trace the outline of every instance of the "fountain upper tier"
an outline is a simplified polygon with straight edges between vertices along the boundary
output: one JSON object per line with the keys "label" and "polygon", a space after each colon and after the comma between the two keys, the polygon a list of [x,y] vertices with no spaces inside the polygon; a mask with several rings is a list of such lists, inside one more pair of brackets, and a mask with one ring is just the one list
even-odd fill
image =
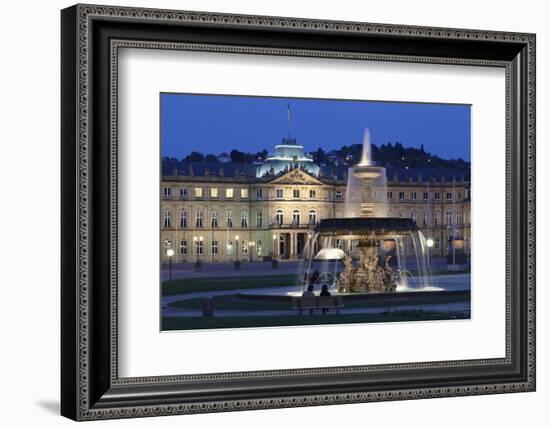
{"label": "fountain upper tier", "polygon": [[416,223],[411,218],[362,217],[360,218],[347,218],[325,219],[321,220],[317,229],[320,234],[337,236],[342,239],[349,239],[353,240],[366,238],[379,239],[384,239],[404,235],[408,235],[412,231],[417,231]]}

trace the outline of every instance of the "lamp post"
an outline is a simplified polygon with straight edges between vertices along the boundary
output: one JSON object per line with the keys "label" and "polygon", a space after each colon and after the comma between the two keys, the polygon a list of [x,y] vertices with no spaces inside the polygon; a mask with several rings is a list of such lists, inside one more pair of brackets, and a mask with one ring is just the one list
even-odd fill
{"label": "lamp post", "polygon": [[198,242],[198,237],[196,236],[194,236],[193,239],[195,247],[195,251],[196,263],[198,263],[198,247],[199,249]]}
{"label": "lamp post", "polygon": [[239,239],[239,237],[237,234],[235,237],[235,258],[234,267],[236,271],[240,270],[240,264],[238,256],[239,247],[238,243]]}
{"label": "lamp post", "polygon": [[277,257],[276,250],[276,244],[277,236],[275,235],[274,234],[272,238],[273,240],[273,254],[272,265],[272,269],[277,269],[278,267]]}
{"label": "lamp post", "polygon": [[250,241],[248,242],[249,248],[249,262],[252,262],[252,252],[254,245],[255,247],[255,243],[254,241]]}
{"label": "lamp post", "polygon": [[172,278],[172,258],[174,254],[174,250],[171,248],[169,248],[166,253],[169,259],[169,280],[173,279]]}

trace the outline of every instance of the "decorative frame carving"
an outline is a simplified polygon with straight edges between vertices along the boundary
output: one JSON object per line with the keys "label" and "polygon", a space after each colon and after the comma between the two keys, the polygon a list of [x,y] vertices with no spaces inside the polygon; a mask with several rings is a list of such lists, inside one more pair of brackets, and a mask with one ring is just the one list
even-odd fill
{"label": "decorative frame carving", "polygon": [[[533,34],[316,20],[118,7],[77,5],[62,11],[62,293],[62,414],[76,420],[167,415],[191,413],[485,394],[535,390],[535,38]],[[211,374],[199,375],[119,378],[117,354],[117,117],[118,51],[121,47],[194,50],[248,54],[313,56],[323,58],[490,66],[506,68],[507,149],[506,156],[507,237],[506,258],[506,358],[491,359]],[[213,43],[203,32],[210,28],[222,29],[239,40],[239,44]],[[308,46],[300,37],[305,34],[315,34],[332,40],[337,49]],[[246,32],[273,34],[270,46],[248,45]],[[432,385],[420,386],[403,379],[412,373],[425,376]],[[502,374],[477,379],[469,377],[481,368],[499,370]],[[224,390],[224,383],[235,379],[243,381],[243,388],[235,393]],[[190,29],[189,41],[181,41],[168,28]],[[419,55],[405,54],[388,43],[404,46],[418,46]],[[376,380],[382,374],[391,375],[396,380],[377,388]],[[159,40],[145,40],[138,37],[147,31]],[[298,390],[297,378],[312,385]],[[448,47],[454,56],[445,56],[439,46]],[[139,25],[139,30],[128,30],[126,24]],[[104,118],[110,123],[105,130],[99,122]],[[100,248],[108,253],[108,260],[99,255]],[[457,384],[456,374],[469,384]],[[334,380],[344,384],[334,391]],[[109,193],[103,198],[99,191],[106,188]],[[358,48],[358,41],[365,41],[366,47]],[[330,37],[344,37],[343,43]],[[96,229],[106,229],[102,235]]]}

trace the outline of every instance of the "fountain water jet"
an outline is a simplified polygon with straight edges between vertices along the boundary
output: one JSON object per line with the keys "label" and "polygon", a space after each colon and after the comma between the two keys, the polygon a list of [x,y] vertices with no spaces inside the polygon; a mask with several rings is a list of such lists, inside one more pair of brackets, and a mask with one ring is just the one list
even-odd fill
{"label": "fountain water jet", "polygon": [[[323,270],[326,271],[326,261],[331,260],[335,266],[341,262],[337,287],[339,292],[391,292],[409,288],[412,275],[407,267],[408,245],[413,252],[416,262],[418,278],[415,282],[415,287],[428,289],[429,264],[424,237],[411,218],[387,218],[385,205],[381,208],[375,205],[375,198],[381,198],[385,200],[386,188],[385,168],[375,165],[372,160],[370,130],[365,128],[361,161],[349,169],[346,192],[345,217],[334,219],[323,219],[318,225],[314,239],[320,242],[321,250],[316,254],[311,250],[304,282],[304,287],[310,284],[307,279],[312,274],[313,260],[324,260]],[[334,248],[340,249],[338,258],[330,259],[323,258]],[[345,243],[336,248],[335,241]],[[374,197],[374,190],[379,195],[384,197]],[[344,259],[340,260],[342,249],[344,253]]]}

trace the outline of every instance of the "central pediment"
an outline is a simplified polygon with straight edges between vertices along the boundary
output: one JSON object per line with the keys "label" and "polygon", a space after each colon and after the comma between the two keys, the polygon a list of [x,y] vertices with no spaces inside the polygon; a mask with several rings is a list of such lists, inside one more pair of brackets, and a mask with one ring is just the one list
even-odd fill
{"label": "central pediment", "polygon": [[323,185],[323,183],[315,177],[302,170],[298,169],[294,169],[274,179],[271,183],[282,184],[307,185]]}

